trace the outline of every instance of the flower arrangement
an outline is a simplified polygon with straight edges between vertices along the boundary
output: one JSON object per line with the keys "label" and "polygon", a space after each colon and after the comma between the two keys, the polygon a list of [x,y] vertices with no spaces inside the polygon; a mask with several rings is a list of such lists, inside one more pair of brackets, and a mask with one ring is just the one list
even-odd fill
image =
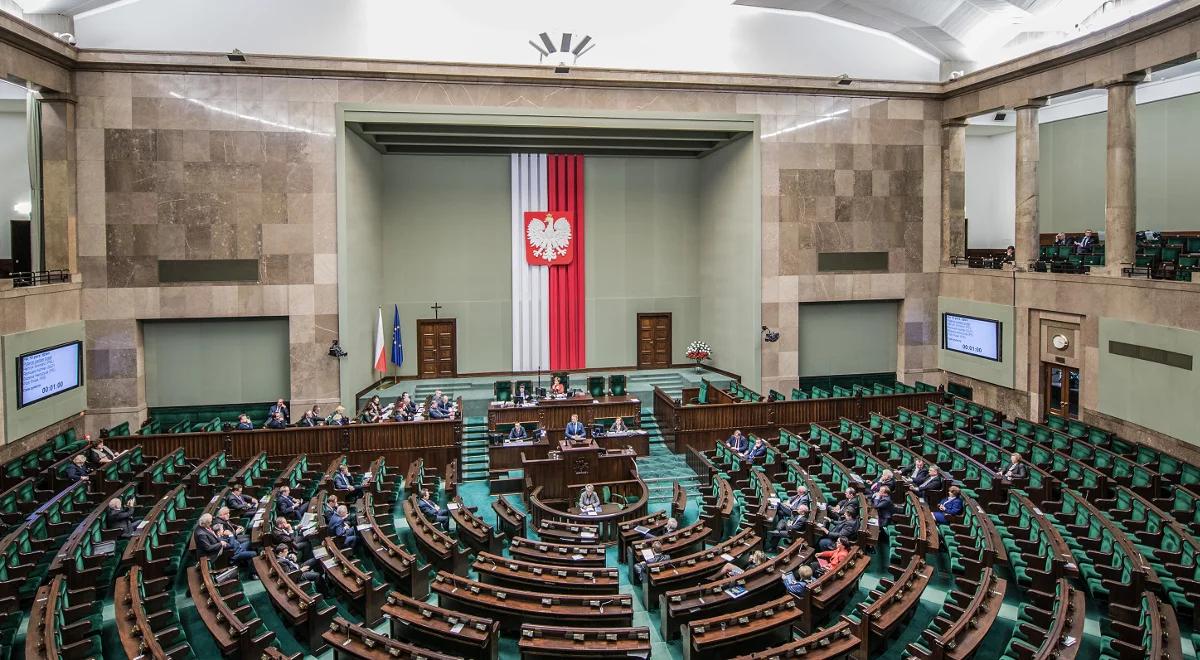
{"label": "flower arrangement", "polygon": [[712,354],[711,349],[707,343],[699,340],[695,340],[688,344],[685,356],[689,359],[696,361],[697,363],[710,358]]}

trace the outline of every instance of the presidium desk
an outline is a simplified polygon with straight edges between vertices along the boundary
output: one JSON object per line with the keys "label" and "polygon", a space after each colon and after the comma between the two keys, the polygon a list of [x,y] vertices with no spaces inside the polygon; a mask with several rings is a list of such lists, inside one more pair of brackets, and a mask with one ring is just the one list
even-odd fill
{"label": "presidium desk", "polygon": [[[540,399],[535,404],[517,405],[510,402],[493,402],[488,409],[488,432],[496,439],[489,448],[489,466],[493,469],[521,469],[521,457],[536,459],[546,458],[551,448],[557,448],[565,435],[565,428],[572,415],[577,415],[585,427],[587,436],[591,437],[600,449],[617,450],[632,448],[637,456],[648,456],[648,433],[640,429],[641,403],[639,399],[628,396],[612,396],[596,397],[582,395],[573,397]],[[516,442],[503,442],[514,424],[534,425],[538,423],[547,431],[547,438],[536,440],[531,430],[529,439]],[[630,432],[612,434],[592,435],[592,426],[599,419],[606,429],[616,417],[623,417]]]}

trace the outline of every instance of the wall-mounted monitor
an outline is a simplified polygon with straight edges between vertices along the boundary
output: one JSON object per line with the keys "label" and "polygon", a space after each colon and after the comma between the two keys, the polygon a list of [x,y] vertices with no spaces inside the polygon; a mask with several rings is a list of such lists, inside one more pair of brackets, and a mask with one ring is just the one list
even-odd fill
{"label": "wall-mounted monitor", "polygon": [[1000,321],[950,313],[942,313],[942,347],[946,350],[995,361],[1001,361],[1001,337],[1002,327]]}
{"label": "wall-mounted monitor", "polygon": [[74,341],[68,343],[23,354],[17,357],[16,373],[17,377],[16,388],[18,409],[80,387],[82,380],[82,341]]}

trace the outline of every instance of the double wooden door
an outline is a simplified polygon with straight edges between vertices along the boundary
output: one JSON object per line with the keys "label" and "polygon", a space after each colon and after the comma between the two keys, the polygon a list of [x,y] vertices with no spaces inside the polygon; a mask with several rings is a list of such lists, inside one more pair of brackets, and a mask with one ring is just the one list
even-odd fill
{"label": "double wooden door", "polygon": [[671,313],[638,313],[637,318],[637,365],[638,369],[663,368],[669,368],[671,364],[672,349],[671,342]]}
{"label": "double wooden door", "polygon": [[417,320],[417,329],[419,352],[418,374],[421,378],[454,376],[457,374],[456,334],[456,319]]}
{"label": "double wooden door", "polygon": [[1045,412],[1067,418],[1079,418],[1080,375],[1079,369],[1052,363],[1043,363],[1043,396]]}

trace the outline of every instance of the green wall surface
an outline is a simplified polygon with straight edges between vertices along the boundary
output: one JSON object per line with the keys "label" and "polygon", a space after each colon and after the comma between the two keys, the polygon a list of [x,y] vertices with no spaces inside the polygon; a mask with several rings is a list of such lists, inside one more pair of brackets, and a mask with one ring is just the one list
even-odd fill
{"label": "green wall surface", "polygon": [[284,318],[241,318],[237,319],[203,319],[144,321],[142,325],[145,356],[147,404],[152,407],[215,405],[270,401],[287,396],[290,391],[290,357],[288,320]]}
{"label": "green wall surface", "polygon": [[[357,135],[346,132],[342,165],[339,169],[339,212],[346,221],[339,223],[338,244],[351,247],[339,250],[339,334],[339,340],[349,356],[340,360],[341,401],[352,409],[354,405],[354,393],[379,379],[379,374],[372,369],[372,351],[379,307],[382,303],[383,279],[382,221],[384,188],[383,157]],[[390,308],[384,322],[385,332],[390,336],[391,314]]]}
{"label": "green wall surface", "polygon": [[[1137,141],[1137,226],[1138,230],[1179,231],[1200,231],[1200,215],[1195,210],[1200,207],[1200,153],[1194,137],[1200,133],[1200,93],[1137,105],[1136,111]],[[1040,232],[1078,232],[1088,228],[1104,231],[1104,223],[1107,135],[1106,112],[1041,124],[1040,130],[1039,199]]]}
{"label": "green wall surface", "polygon": [[597,366],[636,366],[636,317],[637,313],[668,312],[672,314],[672,363],[684,363],[687,343],[698,336],[700,300],[699,262],[696,258],[701,242],[699,227],[700,203],[699,184],[700,161],[687,159],[591,157],[585,158],[586,264],[586,333],[588,365]]}
{"label": "green wall surface", "polygon": [[[1101,413],[1122,419],[1194,444],[1200,444],[1200,406],[1196,406],[1200,383],[1200,332],[1100,317],[1099,322],[1099,391],[1098,408]],[[1170,351],[1192,356],[1193,364],[1191,370],[1109,353],[1110,340]]]}
{"label": "green wall surface", "polygon": [[898,301],[866,301],[799,304],[798,361],[800,377],[851,374],[895,372],[897,364],[897,342],[900,305]]}
{"label": "green wall surface", "polygon": [[760,387],[761,361],[761,209],[759,156],[756,137],[747,137],[733,142],[701,159],[700,194],[700,231],[702,236],[700,250],[700,336],[713,350],[712,365],[737,373],[752,387]]}
{"label": "green wall surface", "polygon": [[[1015,309],[1011,306],[944,297],[938,297],[937,333],[938,367],[943,370],[1009,388],[1014,388],[1015,374]],[[998,320],[1001,324],[1001,361],[994,361],[942,349],[942,315],[947,312],[981,318]]]}
{"label": "green wall surface", "polygon": [[[82,321],[42,329],[0,336],[0,356],[3,366],[5,438],[9,441],[16,440],[85,410],[87,403],[87,373],[84,365],[84,375],[80,387],[17,409],[17,393],[19,386],[16,362],[19,355],[75,341],[83,341],[85,337],[84,325]],[[87,344],[81,359],[85,361]]]}
{"label": "green wall surface", "polygon": [[458,372],[508,371],[512,368],[511,275],[511,185],[509,156],[393,155],[383,158],[382,266],[382,300],[389,353],[393,304],[399,303],[405,354],[401,375],[417,374],[416,320],[434,318],[433,303],[441,304],[440,318],[456,318]]}

